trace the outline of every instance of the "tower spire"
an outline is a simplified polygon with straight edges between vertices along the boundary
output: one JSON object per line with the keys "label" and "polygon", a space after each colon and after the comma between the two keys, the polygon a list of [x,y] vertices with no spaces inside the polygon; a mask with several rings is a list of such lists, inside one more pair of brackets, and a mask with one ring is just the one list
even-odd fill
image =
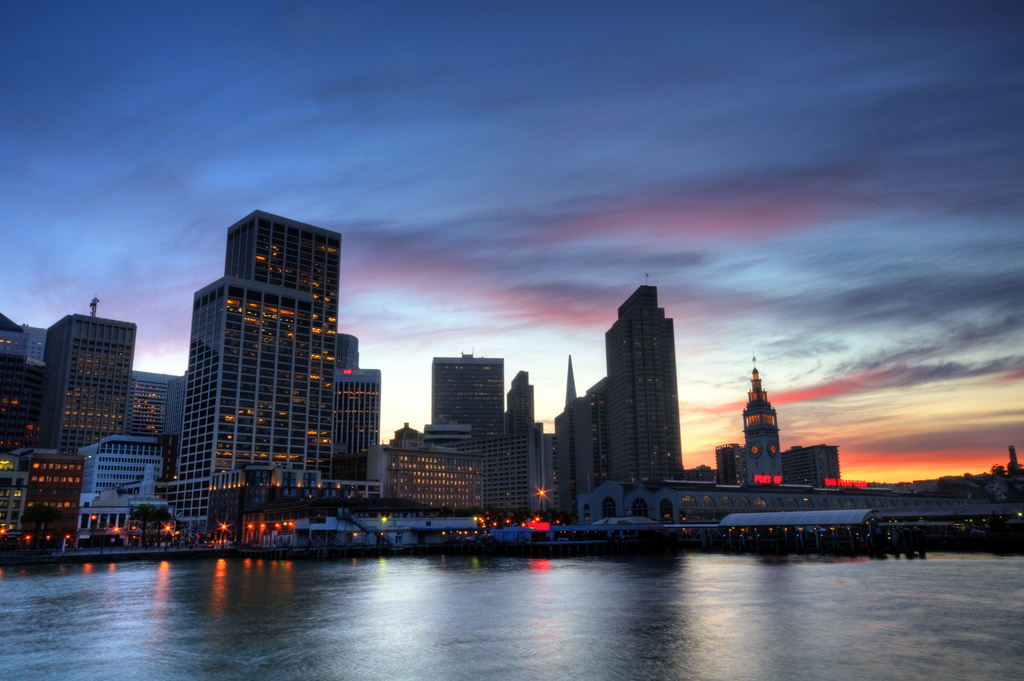
{"label": "tower spire", "polygon": [[573,371],[571,357],[569,354],[568,365],[567,383],[566,398],[566,402],[565,406],[568,407],[577,397]]}

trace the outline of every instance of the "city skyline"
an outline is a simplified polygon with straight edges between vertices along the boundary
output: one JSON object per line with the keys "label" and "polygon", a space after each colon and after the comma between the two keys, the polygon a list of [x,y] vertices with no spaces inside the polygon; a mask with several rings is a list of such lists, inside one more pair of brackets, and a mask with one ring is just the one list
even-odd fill
{"label": "city skyline", "polygon": [[1022,437],[1024,258],[1024,142],[1019,121],[1024,108],[1024,9],[1015,3],[825,6],[744,4],[728,7],[515,4],[362,6],[312,3],[195,7],[55,4],[0,7],[3,159],[0,163],[0,311],[15,322],[44,328],[100,299],[98,316],[138,324],[135,370],[182,375],[186,370],[192,296],[222,272],[225,228],[256,209],[342,233],[338,330],[359,337],[361,364],[382,370],[381,439],[406,423],[430,423],[430,359],[464,354],[505,359],[507,379],[527,370],[536,393],[536,417],[548,431],[563,406],[568,355],[581,391],[605,376],[604,337],[622,300],[644,282],[658,287],[660,306],[674,319],[684,466],[713,465],[715,445],[740,441],[753,354],[779,420],[781,446],[838,445],[844,477],[888,482],[986,470]]}

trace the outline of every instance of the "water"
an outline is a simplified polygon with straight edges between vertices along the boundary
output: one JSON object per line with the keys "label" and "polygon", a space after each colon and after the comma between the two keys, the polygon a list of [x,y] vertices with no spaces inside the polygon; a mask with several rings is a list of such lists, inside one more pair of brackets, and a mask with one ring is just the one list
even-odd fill
{"label": "water", "polygon": [[903,681],[950,679],[1021,679],[1024,654],[1024,559],[933,554],[926,560],[854,560],[794,557],[777,559],[695,553],[621,558],[533,559],[429,556],[332,562],[224,560],[19,567],[0,571],[0,668],[7,679],[212,679],[217,680],[536,679],[895,679]]}

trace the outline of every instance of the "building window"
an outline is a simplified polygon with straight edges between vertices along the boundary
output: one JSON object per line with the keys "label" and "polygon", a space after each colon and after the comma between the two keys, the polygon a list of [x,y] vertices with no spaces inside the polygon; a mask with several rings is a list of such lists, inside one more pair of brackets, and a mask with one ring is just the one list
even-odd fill
{"label": "building window", "polygon": [[639,517],[647,517],[648,511],[648,507],[646,502],[644,499],[637,497],[632,504],[632,515]]}
{"label": "building window", "polygon": [[602,502],[602,516],[606,518],[616,516],[616,508],[614,500],[610,497],[605,497]]}

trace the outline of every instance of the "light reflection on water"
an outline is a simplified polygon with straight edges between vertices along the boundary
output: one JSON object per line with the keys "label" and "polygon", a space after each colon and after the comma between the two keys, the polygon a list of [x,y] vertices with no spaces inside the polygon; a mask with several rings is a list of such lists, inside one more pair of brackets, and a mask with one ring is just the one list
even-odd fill
{"label": "light reflection on water", "polygon": [[1017,679],[1024,660],[1024,560],[933,555],[927,560],[850,560],[681,554],[622,558],[528,559],[473,557],[412,557],[321,562],[230,560],[30,567],[0,570],[0,604],[5,630],[0,667],[31,679],[244,679],[258,681],[302,679],[890,679]]}

